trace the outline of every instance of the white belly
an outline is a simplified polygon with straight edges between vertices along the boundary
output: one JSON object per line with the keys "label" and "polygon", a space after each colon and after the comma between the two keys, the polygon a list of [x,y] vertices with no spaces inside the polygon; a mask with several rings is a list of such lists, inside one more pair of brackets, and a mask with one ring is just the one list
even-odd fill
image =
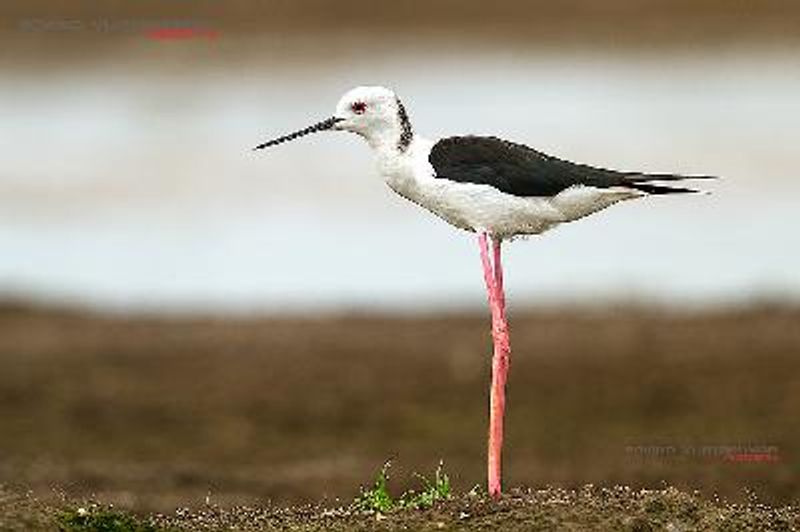
{"label": "white belly", "polygon": [[433,178],[425,181],[408,180],[401,183],[389,181],[389,186],[403,197],[425,208],[454,226],[469,231],[486,231],[499,238],[508,238],[518,235],[540,234],[562,223],[578,219],[603,209],[619,201],[641,196],[641,192],[623,188],[600,189],[591,187],[574,187],[566,190],[553,197],[519,197],[504,193],[488,185],[455,182],[445,179]]}

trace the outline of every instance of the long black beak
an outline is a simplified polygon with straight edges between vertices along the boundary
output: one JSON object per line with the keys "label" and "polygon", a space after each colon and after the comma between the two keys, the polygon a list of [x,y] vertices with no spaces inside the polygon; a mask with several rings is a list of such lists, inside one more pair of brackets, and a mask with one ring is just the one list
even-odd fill
{"label": "long black beak", "polygon": [[255,147],[253,150],[257,150],[273,146],[302,137],[303,136],[313,133],[332,129],[335,124],[343,120],[343,118],[332,117],[325,120],[301,130],[292,133],[266,142]]}

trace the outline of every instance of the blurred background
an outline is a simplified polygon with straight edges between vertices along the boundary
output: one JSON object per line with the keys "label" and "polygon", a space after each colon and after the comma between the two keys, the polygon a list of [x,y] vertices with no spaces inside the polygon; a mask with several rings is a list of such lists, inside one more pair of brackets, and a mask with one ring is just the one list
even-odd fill
{"label": "blurred background", "polygon": [[634,201],[505,249],[515,353],[509,388],[507,475],[510,485],[671,484],[737,498],[749,487],[768,500],[798,500],[800,361],[800,265],[797,148],[800,136],[800,4],[786,1],[497,1],[369,2],[364,0],[240,2],[6,2],[0,9],[0,147],[0,363],[0,483],[23,486],[47,498],[56,490],[100,496],[138,509],[165,509],[204,501],[289,503],[351,497],[387,459],[394,458],[397,483],[444,460],[459,490],[481,483],[490,349],[488,316],[474,239],[394,196],[379,179],[363,140],[344,134],[319,134],[266,153],[249,151],[257,143],[328,117],[341,93],[358,84],[392,86],[403,99],[416,131],[425,136],[492,133],[564,158],[617,169],[720,175],[710,195]]}

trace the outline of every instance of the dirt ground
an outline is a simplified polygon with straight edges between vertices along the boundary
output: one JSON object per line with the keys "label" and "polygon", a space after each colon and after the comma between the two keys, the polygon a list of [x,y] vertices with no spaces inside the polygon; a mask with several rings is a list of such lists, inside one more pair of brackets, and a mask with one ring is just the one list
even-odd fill
{"label": "dirt ground", "polygon": [[169,515],[134,516],[107,507],[47,505],[28,496],[0,491],[0,530],[28,532],[58,529],[67,532],[112,531],[124,532],[191,531],[267,531],[282,530],[305,531],[394,531],[405,530],[516,531],[547,530],[625,531],[636,532],[661,530],[676,531],[783,531],[798,530],[800,515],[796,507],[770,507],[753,498],[742,504],[732,504],[717,500],[708,500],[670,488],[655,490],[632,490],[628,487],[600,488],[586,486],[577,491],[552,488],[533,490],[514,490],[499,501],[492,501],[480,495],[466,494],[438,502],[432,508],[394,511],[386,514],[353,510],[345,506],[333,507],[314,505],[284,509],[266,506],[222,508],[211,504],[195,509],[180,509]]}
{"label": "dirt ground", "polygon": [[[59,490],[71,497],[91,496],[132,510],[172,512],[178,506],[252,504],[348,503],[389,458],[397,491],[414,484],[414,472],[431,473],[442,459],[458,494],[483,482],[490,340],[486,316],[257,318],[247,319],[117,317],[6,306],[0,313],[0,483],[48,501],[57,500]],[[666,484],[741,501],[748,487],[766,502],[796,503],[800,497],[797,457],[800,437],[800,310],[782,308],[679,314],[630,308],[604,311],[515,312],[512,316],[513,359],[510,379],[505,471],[508,486],[576,488],[586,484],[660,488]]]}

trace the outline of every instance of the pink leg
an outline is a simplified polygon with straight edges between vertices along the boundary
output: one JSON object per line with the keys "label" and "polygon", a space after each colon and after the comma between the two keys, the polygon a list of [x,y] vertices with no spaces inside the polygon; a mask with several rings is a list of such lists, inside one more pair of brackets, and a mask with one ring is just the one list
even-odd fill
{"label": "pink leg", "polygon": [[487,233],[480,233],[478,237],[485,280],[492,317],[492,331],[494,346],[492,365],[492,377],[490,393],[490,413],[488,443],[488,492],[494,498],[500,497],[501,490],[503,430],[505,405],[505,391],[509,364],[510,346],[505,311],[505,297],[503,287],[502,265],[500,261],[501,241],[494,241],[494,266],[489,258]]}
{"label": "pink leg", "polygon": [[493,241],[494,260],[493,260],[495,279],[495,284],[497,292],[499,296],[499,303],[503,318],[505,319],[505,299],[503,279],[503,274],[501,256],[501,248],[502,240],[498,239]]}

